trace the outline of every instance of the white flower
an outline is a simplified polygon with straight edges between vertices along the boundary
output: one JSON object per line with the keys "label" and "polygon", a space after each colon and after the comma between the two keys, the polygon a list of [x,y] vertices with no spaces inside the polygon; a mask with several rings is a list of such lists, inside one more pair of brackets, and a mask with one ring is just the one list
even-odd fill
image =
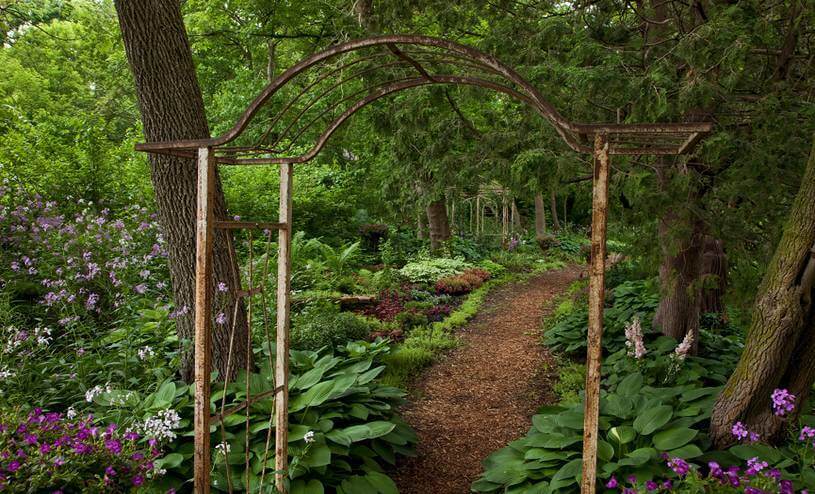
{"label": "white flower", "polygon": [[693,334],[691,332],[687,332],[682,342],[676,347],[674,352],[675,358],[681,361],[685,359],[687,355],[690,351],[694,340]]}
{"label": "white flower", "polygon": [[10,371],[7,367],[3,367],[0,371],[0,380],[4,380],[9,378],[14,377],[15,373],[11,370]]}
{"label": "white flower", "polygon": [[138,358],[143,361],[153,357],[155,354],[154,350],[149,346],[141,347],[138,351]]}
{"label": "white flower", "polygon": [[46,346],[52,341],[51,334],[51,328],[46,328],[38,327],[34,329],[34,334],[37,340],[38,345],[42,346]]}
{"label": "white flower", "polygon": [[106,392],[109,393],[113,390],[108,382],[103,389],[103,386],[98,385],[86,391],[85,396],[86,401],[90,403],[98,396]]}
{"label": "white flower", "polygon": [[149,438],[153,438],[159,441],[168,440],[174,440],[176,437],[174,430],[180,428],[180,417],[174,409],[160,410],[156,415],[145,420],[140,428],[143,435]]}
{"label": "white flower", "polygon": [[634,317],[631,323],[627,324],[625,327],[626,346],[629,348],[628,355],[633,357],[638,360],[644,357],[647,351],[644,345],[641,324],[638,317]]}
{"label": "white flower", "polygon": [[66,416],[70,421],[70,419],[74,419],[77,415],[77,412],[75,408],[70,406],[66,412]]}
{"label": "white flower", "polygon": [[304,439],[306,443],[312,443],[316,440],[314,438],[315,434],[314,431],[309,430],[304,436]]}
{"label": "white flower", "polygon": [[221,442],[215,446],[216,454],[218,454],[226,456],[231,450],[229,443],[225,442]]}

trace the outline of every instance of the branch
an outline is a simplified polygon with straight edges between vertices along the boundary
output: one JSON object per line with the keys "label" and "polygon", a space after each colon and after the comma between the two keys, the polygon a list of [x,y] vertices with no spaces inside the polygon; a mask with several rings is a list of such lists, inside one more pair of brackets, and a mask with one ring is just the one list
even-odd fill
{"label": "branch", "polygon": [[478,130],[474,125],[461,111],[452,98],[447,88],[445,91],[445,95],[449,103],[454,111],[465,126],[467,128],[477,136],[482,138],[483,133]]}

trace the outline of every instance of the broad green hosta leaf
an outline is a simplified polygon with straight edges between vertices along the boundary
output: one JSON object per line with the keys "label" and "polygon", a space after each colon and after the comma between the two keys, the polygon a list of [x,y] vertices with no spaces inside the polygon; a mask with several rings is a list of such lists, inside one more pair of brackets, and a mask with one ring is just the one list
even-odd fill
{"label": "broad green hosta leaf", "polygon": [[649,409],[635,419],[633,423],[634,429],[641,434],[645,435],[649,435],[663,426],[668,423],[673,415],[673,407],[666,405],[663,405]]}
{"label": "broad green hosta leaf", "polygon": [[684,446],[697,436],[698,432],[699,431],[687,428],[672,428],[658,433],[654,435],[653,440],[654,447],[659,450],[664,451],[672,450]]}

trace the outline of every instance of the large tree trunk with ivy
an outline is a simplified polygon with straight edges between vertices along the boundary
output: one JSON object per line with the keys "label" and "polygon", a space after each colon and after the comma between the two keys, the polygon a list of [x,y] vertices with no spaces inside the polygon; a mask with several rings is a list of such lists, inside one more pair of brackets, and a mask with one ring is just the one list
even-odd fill
{"label": "large tree trunk with ivy", "polygon": [[450,238],[450,229],[446,206],[444,198],[432,202],[428,205],[426,210],[428,219],[429,233],[431,244],[431,250],[435,252],[441,248],[444,242]]}
{"label": "large tree trunk with ivy", "polygon": [[[148,142],[210,137],[202,97],[180,9],[179,3],[156,0],[116,0],[115,4],[127,55],[134,78],[145,136]],[[179,338],[192,341],[194,333],[192,308],[194,304],[196,208],[197,173],[195,160],[159,155],[150,155],[151,177],[155,192],[159,218],[166,240],[176,309],[189,308],[188,313],[177,318],[176,324]],[[234,295],[239,287],[238,271],[230,236],[219,230],[214,239],[214,280],[228,284],[228,292],[217,297],[213,306],[226,314],[230,324],[234,310]],[[246,365],[246,333],[248,329],[243,306],[238,304],[231,373]],[[226,364],[229,342],[227,326],[215,326],[213,337],[213,366],[222,376],[226,375]],[[183,354],[180,376],[188,382],[193,379],[193,354],[189,351]],[[221,186],[218,181],[214,207],[216,217],[225,218],[227,212]]]}
{"label": "large tree trunk with ivy", "polygon": [[731,426],[738,420],[767,440],[779,439],[784,433],[786,424],[792,419],[783,419],[773,414],[770,396],[775,388],[785,388],[798,397],[796,403],[799,407],[806,399],[815,380],[815,314],[813,307],[815,276],[815,141],[813,146],[801,184],[774,256],[769,265],[755,301],[751,326],[748,331],[746,343],[738,364],[717,401],[711,417],[711,434],[716,446],[725,447],[732,443]]}

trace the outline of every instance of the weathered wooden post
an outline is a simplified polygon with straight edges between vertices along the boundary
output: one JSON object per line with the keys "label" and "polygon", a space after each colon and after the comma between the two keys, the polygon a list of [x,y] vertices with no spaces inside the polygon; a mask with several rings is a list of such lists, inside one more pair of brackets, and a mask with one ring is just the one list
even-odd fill
{"label": "weathered wooden post", "polygon": [[283,162],[280,166],[279,221],[281,225],[278,234],[278,269],[277,292],[277,315],[275,381],[276,392],[275,405],[276,446],[275,451],[276,488],[282,493],[286,493],[285,480],[288,475],[287,466],[288,444],[288,391],[290,304],[292,209],[292,164]]}
{"label": "weathered wooden post", "polygon": [[610,164],[608,143],[604,134],[596,133],[594,144],[594,156],[590,278],[589,289],[589,316],[588,325],[584,422],[582,477],[581,490],[582,494],[594,494],[596,486],[597,453],[601,368],[605,269],[609,172]]}
{"label": "weathered wooden post", "polygon": [[211,148],[201,147],[198,151],[196,235],[195,307],[194,364],[195,393],[194,416],[194,489],[197,494],[209,494],[210,488],[211,453],[210,446],[210,385],[211,363],[211,308],[213,217],[212,199],[214,194],[215,178],[215,162]]}

